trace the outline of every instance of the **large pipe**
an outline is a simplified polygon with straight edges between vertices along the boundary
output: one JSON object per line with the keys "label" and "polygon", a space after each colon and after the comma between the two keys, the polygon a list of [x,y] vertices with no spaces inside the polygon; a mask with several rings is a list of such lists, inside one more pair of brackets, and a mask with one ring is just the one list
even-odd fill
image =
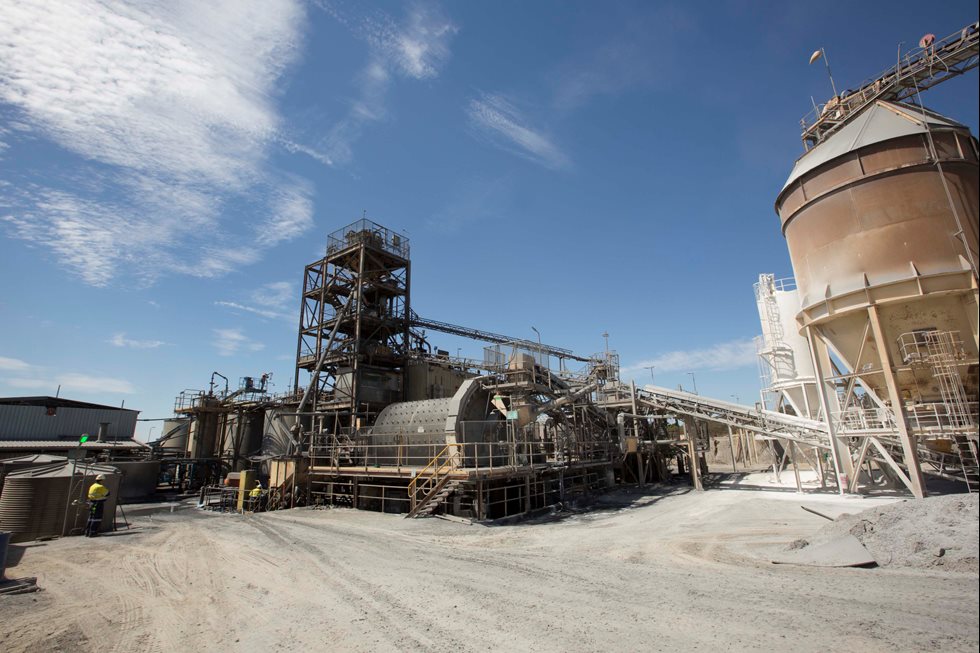
{"label": "large pipe", "polygon": [[542,414],[557,409],[574,401],[582,396],[591,392],[599,386],[598,382],[593,382],[572,393],[568,394],[536,407],[531,414],[531,422]]}

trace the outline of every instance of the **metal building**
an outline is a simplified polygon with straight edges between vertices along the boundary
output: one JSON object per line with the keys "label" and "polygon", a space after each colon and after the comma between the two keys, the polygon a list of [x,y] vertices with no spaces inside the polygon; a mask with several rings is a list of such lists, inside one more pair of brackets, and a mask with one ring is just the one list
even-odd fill
{"label": "metal building", "polygon": [[91,437],[81,448],[92,451],[140,451],[144,446],[133,440],[139,411],[48,396],[0,398],[0,457],[11,457],[31,453],[56,453],[79,447],[78,440],[85,433]]}

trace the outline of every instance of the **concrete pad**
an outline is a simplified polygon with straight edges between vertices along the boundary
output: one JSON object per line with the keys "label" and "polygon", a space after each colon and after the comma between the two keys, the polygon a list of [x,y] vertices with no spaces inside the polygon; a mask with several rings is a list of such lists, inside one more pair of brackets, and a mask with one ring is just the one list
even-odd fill
{"label": "concrete pad", "polygon": [[855,567],[876,564],[876,560],[860,541],[852,535],[848,534],[833,539],[820,545],[809,546],[799,550],[785,553],[778,559],[771,560],[775,564],[787,564],[820,567]]}

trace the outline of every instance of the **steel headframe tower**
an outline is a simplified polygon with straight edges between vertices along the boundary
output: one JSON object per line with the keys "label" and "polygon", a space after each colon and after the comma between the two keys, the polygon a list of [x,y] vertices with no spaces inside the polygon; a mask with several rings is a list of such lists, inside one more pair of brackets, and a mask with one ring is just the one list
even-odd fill
{"label": "steel headframe tower", "polygon": [[341,423],[336,426],[356,428],[387,405],[401,398],[402,370],[409,349],[410,327],[410,274],[409,241],[403,235],[363,218],[329,235],[325,257],[305,267],[300,317],[294,390],[298,392],[301,385],[301,371],[310,372],[312,389],[310,411],[330,414]]}

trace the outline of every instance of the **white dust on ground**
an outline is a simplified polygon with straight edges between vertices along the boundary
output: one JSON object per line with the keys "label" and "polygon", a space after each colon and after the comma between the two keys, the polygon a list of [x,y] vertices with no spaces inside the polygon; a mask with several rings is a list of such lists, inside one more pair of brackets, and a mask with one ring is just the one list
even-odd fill
{"label": "white dust on ground", "polygon": [[879,566],[929,569],[977,574],[980,551],[980,519],[978,515],[978,495],[974,493],[928,497],[923,500],[907,500],[892,504],[873,508],[854,514],[842,514],[833,523],[829,523],[811,538],[795,543],[793,548],[800,548],[805,543],[818,544],[839,536],[850,534],[855,536],[873,555]]}
{"label": "white dust on ground", "polygon": [[835,514],[894,502],[747,489],[694,492],[680,485],[643,490],[619,490],[602,497],[595,511],[507,526],[467,525],[435,519],[407,520],[399,516],[348,510],[297,510],[242,516],[189,512],[139,518],[136,529],[97,539],[67,538],[26,547],[11,575],[37,577],[45,592],[0,599],[0,651],[126,651],[479,651],[718,651],[939,650],[976,652],[978,645],[978,575],[915,569],[819,569],[769,564],[772,553],[797,538],[812,537],[827,521],[799,508],[802,502]]}

